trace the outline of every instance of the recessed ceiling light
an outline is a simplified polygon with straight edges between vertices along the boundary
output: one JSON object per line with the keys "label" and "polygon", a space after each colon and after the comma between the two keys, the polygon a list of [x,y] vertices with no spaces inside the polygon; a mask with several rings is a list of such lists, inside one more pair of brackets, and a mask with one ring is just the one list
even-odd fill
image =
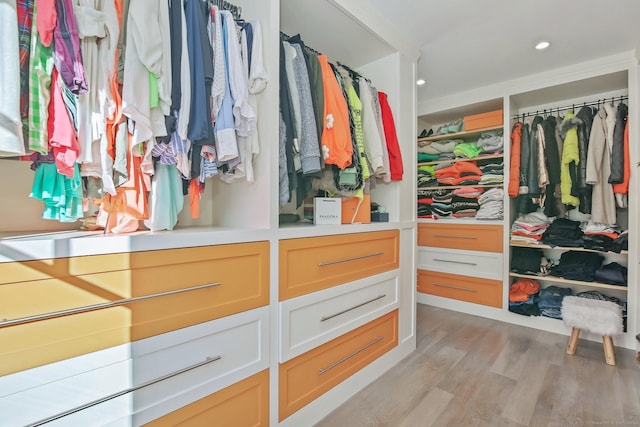
{"label": "recessed ceiling light", "polygon": [[416,82],[417,85],[420,86],[424,85],[427,82],[423,79],[418,79]]}
{"label": "recessed ceiling light", "polygon": [[548,48],[550,45],[551,44],[547,41],[540,41],[540,42],[536,44],[535,49],[540,50],[542,50]]}

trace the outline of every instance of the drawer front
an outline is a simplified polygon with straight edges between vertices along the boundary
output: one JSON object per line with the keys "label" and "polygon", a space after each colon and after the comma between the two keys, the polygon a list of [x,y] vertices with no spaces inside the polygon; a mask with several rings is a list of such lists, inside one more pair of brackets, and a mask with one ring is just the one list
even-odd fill
{"label": "drawer front", "polygon": [[279,291],[280,301],[284,300],[398,268],[399,262],[399,230],[351,234],[321,237],[282,240],[279,244],[279,272],[280,276]]}
{"label": "drawer front", "polygon": [[262,426],[267,427],[269,423],[269,371],[266,370],[197,401],[144,425],[149,427],[180,426],[201,426],[212,425],[212,420],[216,420],[214,425],[222,427],[247,427]]}
{"label": "drawer front", "polygon": [[[0,348],[0,374],[5,374],[120,344],[146,338],[269,304],[269,273],[268,242],[219,246],[199,249],[189,258],[185,252],[175,256],[172,264],[49,279],[5,284],[0,286],[0,341],[8,343]],[[154,263],[164,258],[172,250],[149,252],[135,261],[139,265],[145,265],[142,261],[155,254]],[[10,323],[33,317],[40,320],[28,323]],[[65,310],[71,310],[72,314],[62,317],[55,317]],[[203,259],[206,251],[210,259]],[[51,318],[39,317],[49,314]],[[10,322],[3,325],[2,319]]]}
{"label": "drawer front", "polygon": [[452,249],[428,248],[418,247],[418,269],[469,276],[474,277],[479,277],[488,279],[501,280],[503,268],[503,257],[501,253],[487,252],[476,252],[456,250]]}
{"label": "drawer front", "polygon": [[503,227],[499,225],[453,224],[442,224],[420,223],[418,226],[418,246],[468,250],[494,252],[503,253]]}
{"label": "drawer front", "polygon": [[[121,346],[5,376],[0,378],[0,389],[7,392],[0,392],[0,419],[10,421],[8,425],[23,425],[39,422],[69,411],[75,412],[60,419],[60,425],[88,425],[113,423],[124,418],[133,419],[135,425],[155,419],[205,397],[242,379],[268,368],[268,328],[269,309],[265,307]],[[98,404],[84,407],[93,402]],[[111,396],[119,397],[107,400]]]}
{"label": "drawer front", "polygon": [[279,420],[283,420],[301,408],[396,346],[398,341],[398,310],[394,311],[342,336],[281,365],[279,369]]}
{"label": "drawer front", "polygon": [[452,274],[418,270],[417,286],[418,292],[479,304],[500,308],[502,307],[502,281],[479,278],[474,278]]}
{"label": "drawer front", "polygon": [[280,361],[283,362],[321,345],[398,307],[399,294],[398,277],[391,277],[391,273],[383,273],[387,278],[371,283],[371,279],[366,279],[346,285],[332,288],[288,300],[280,303],[281,329],[281,341]]}

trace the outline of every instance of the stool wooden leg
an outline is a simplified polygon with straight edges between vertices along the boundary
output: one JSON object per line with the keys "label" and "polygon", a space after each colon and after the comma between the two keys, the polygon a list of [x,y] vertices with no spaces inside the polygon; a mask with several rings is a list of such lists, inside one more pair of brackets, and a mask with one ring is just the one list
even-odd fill
{"label": "stool wooden leg", "polygon": [[572,330],[571,336],[567,347],[567,354],[574,355],[576,351],[577,343],[579,337],[580,331],[580,329],[574,327]]}
{"label": "stool wooden leg", "polygon": [[603,344],[605,355],[605,360],[608,365],[616,365],[614,349],[613,341],[611,336],[603,336]]}

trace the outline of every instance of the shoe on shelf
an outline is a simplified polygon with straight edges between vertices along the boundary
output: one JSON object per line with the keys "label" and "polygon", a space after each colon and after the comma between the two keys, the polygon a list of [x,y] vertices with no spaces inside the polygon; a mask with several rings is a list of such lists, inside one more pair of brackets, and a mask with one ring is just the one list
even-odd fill
{"label": "shoe on shelf", "polygon": [[423,129],[421,133],[418,136],[418,138],[424,138],[428,136],[428,133],[426,129]]}
{"label": "shoe on shelf", "polygon": [[448,130],[449,133],[454,133],[461,132],[463,127],[463,119],[461,118],[450,123]]}
{"label": "shoe on shelf", "polygon": [[445,123],[438,129],[437,134],[440,135],[448,134],[449,133],[449,129],[450,123]]}

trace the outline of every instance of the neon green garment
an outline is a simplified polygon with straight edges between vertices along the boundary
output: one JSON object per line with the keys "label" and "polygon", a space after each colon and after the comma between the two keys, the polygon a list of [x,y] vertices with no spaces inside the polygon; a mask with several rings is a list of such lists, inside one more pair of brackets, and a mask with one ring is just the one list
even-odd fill
{"label": "neon green garment", "polygon": [[456,157],[464,157],[472,159],[478,156],[483,151],[481,147],[479,147],[474,143],[460,143],[454,148],[453,152]]}
{"label": "neon green garment", "polygon": [[[562,158],[561,165],[561,198],[563,204],[574,206],[579,206],[579,198],[571,195],[572,182],[569,165],[574,161],[576,169],[579,163],[579,150],[577,128],[576,126],[571,126],[567,131],[564,137]],[[563,122],[570,120],[575,117],[573,111],[569,111],[565,116]]]}
{"label": "neon green garment", "polygon": [[347,94],[351,112],[352,114],[354,129],[354,134],[361,166],[363,180],[368,179],[371,175],[365,152],[362,122],[362,104],[352,84],[347,89]]}
{"label": "neon green garment", "polygon": [[149,86],[150,104],[150,108],[157,108],[159,105],[159,96],[158,81],[156,75],[149,71]]}

